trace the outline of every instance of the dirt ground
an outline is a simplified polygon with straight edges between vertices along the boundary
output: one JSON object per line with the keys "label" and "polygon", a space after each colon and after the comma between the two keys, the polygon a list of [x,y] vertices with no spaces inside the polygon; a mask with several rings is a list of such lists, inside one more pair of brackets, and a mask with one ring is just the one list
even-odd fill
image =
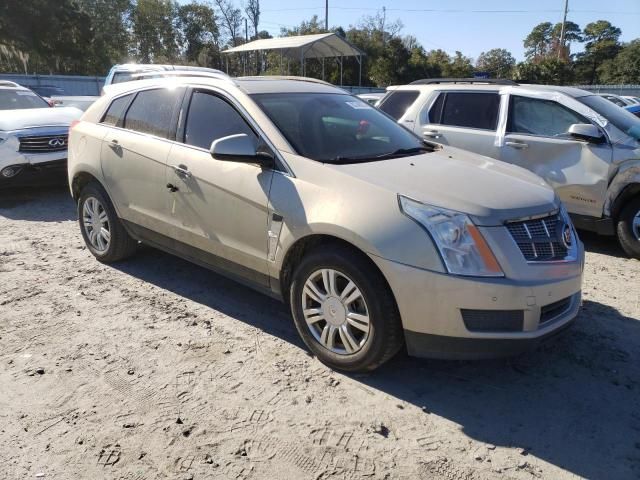
{"label": "dirt ground", "polygon": [[374,374],[348,376],[329,370],[306,352],[283,305],[206,270],[150,248],[142,248],[136,257],[111,267],[98,263],[84,247],[77,224],[74,205],[64,188],[0,193],[0,479],[95,479],[495,479],[568,478],[640,479],[640,262],[624,258],[614,240],[582,235],[588,249],[584,289],[584,306],[575,326],[556,342],[528,355],[506,361],[442,362],[412,359],[401,354]]}

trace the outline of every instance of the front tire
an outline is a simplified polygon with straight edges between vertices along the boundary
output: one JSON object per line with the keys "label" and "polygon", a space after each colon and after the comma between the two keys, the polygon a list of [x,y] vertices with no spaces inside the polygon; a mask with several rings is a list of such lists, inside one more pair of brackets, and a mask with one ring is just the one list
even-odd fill
{"label": "front tire", "polygon": [[340,246],[335,246],[329,251],[316,250],[305,256],[294,272],[290,293],[290,303],[296,327],[304,342],[318,359],[332,368],[352,372],[373,370],[394,356],[403,345],[403,335],[399,313],[393,296],[383,276],[363,253]]}
{"label": "front tire", "polygon": [[102,187],[95,183],[90,183],[82,189],[78,203],[78,215],[81,232],[86,245],[90,252],[100,261],[106,263],[116,262],[130,256],[136,251],[137,243],[127,232],[118,217],[108,196]]}
{"label": "front tire", "polygon": [[617,234],[620,244],[627,255],[640,260],[640,197],[636,197],[627,203],[620,214],[617,225]]}

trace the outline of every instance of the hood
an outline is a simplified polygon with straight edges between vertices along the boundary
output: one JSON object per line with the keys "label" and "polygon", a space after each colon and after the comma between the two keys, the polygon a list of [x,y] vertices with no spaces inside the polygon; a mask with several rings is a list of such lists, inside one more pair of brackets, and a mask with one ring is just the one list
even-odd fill
{"label": "hood", "polygon": [[0,111],[0,131],[9,131],[42,126],[63,126],[68,127],[73,120],[79,119],[83,112],[77,108],[71,107],[60,107],[58,108],[46,108],[28,109],[6,110]]}
{"label": "hood", "polygon": [[541,178],[525,169],[486,157],[449,147],[431,153],[376,162],[344,165],[330,165],[336,170],[394,192],[428,204],[469,214],[477,225],[488,226],[502,225],[505,221],[543,214],[557,210],[560,204],[553,190]]}

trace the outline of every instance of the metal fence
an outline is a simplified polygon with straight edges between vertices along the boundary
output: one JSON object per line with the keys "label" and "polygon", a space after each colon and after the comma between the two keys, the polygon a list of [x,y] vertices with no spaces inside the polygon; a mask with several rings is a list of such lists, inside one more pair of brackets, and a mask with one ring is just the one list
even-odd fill
{"label": "metal fence", "polygon": [[[100,95],[100,91],[104,83],[105,77],[101,77],[57,75],[38,75],[8,74],[0,73],[0,79],[13,81],[26,87],[35,86],[53,86],[63,88],[64,95],[75,96],[83,96]],[[577,85],[574,87],[597,93],[609,93],[621,95],[640,96],[640,85]],[[342,88],[353,94],[385,92],[384,88],[373,87],[343,86]]]}
{"label": "metal fence", "polygon": [[578,85],[574,87],[585,90],[595,93],[607,93],[619,95],[624,96],[640,96],[640,85]]}
{"label": "metal fence", "polygon": [[7,80],[15,82],[26,87],[39,86],[52,86],[59,87],[64,91],[64,95],[71,96],[95,96],[100,95],[101,88],[104,84],[105,77],[101,77],[58,75],[38,75],[8,74],[0,73],[0,80]]}

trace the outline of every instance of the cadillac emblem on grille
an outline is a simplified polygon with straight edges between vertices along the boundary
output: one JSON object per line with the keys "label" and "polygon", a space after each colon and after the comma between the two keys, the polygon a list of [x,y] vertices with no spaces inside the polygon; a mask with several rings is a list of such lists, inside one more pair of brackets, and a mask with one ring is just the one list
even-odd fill
{"label": "cadillac emblem on grille", "polygon": [[571,227],[565,223],[564,223],[562,227],[559,231],[561,231],[562,238],[562,242],[567,249],[571,248],[572,242]]}
{"label": "cadillac emblem on grille", "polygon": [[67,142],[65,138],[59,137],[55,137],[48,141],[48,145],[54,148],[57,147],[61,147],[65,146]]}

